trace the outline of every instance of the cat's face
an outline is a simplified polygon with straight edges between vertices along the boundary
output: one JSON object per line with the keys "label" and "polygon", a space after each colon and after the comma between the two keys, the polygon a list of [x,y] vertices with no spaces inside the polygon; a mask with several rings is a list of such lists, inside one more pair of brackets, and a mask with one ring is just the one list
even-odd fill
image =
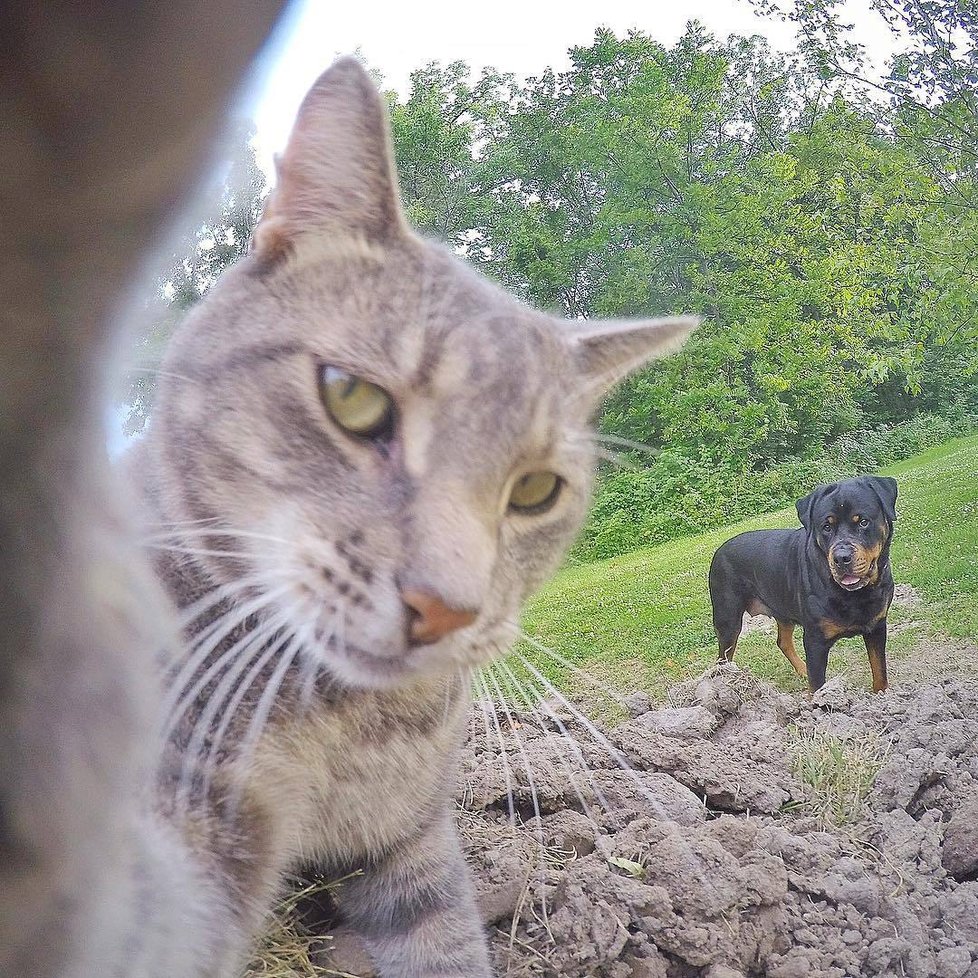
{"label": "cat's face", "polygon": [[[585,517],[595,463],[587,418],[608,386],[648,358],[678,347],[694,324],[689,320],[634,324],[569,324],[528,309],[437,246],[420,240],[403,225],[389,153],[385,108],[357,63],[344,60],[324,75],[306,99],[249,258],[227,274],[180,331],[170,348],[157,408],[156,441],[171,477],[163,489],[168,518],[194,526],[187,545],[203,551],[233,550],[235,557],[197,556],[217,582],[247,582],[303,641],[302,656],[314,656],[335,678],[354,686],[387,687],[420,675],[481,664],[510,641],[522,601],[551,574]],[[237,535],[200,536],[200,528],[213,525]]]}

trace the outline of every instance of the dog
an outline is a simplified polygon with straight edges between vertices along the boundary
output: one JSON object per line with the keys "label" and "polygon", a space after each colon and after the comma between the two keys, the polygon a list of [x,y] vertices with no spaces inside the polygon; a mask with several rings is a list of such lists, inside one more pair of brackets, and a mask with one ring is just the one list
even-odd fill
{"label": "dog", "polygon": [[[777,645],[801,678],[807,678],[812,693],[824,684],[829,650],[842,637],[862,635],[866,645],[875,693],[887,690],[886,644],[887,616],[894,592],[889,556],[896,514],[897,482],[891,477],[864,476],[820,486],[795,504],[802,527],[791,530],[761,530],[742,533],[721,545],[714,555],[709,572],[709,586],[720,662],[732,662],[745,614],[772,616],[777,622]],[[803,627],[804,663],[794,648],[794,626]]]}

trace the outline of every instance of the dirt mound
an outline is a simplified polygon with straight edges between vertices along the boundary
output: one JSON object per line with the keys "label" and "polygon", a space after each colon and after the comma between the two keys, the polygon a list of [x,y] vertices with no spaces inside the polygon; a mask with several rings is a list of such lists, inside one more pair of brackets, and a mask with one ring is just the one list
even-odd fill
{"label": "dirt mound", "polygon": [[[613,978],[745,978],[842,978],[846,976],[906,975],[912,978],[978,978],[978,683],[950,680],[875,697],[830,682],[814,700],[786,695],[730,666],[674,689],[667,707],[651,709],[640,695],[627,700],[634,716],[604,733],[567,709],[545,704],[532,711],[496,710],[485,703],[474,715],[463,768],[460,824],[474,871],[499,975]],[[353,972],[357,962],[345,956],[333,966]]]}

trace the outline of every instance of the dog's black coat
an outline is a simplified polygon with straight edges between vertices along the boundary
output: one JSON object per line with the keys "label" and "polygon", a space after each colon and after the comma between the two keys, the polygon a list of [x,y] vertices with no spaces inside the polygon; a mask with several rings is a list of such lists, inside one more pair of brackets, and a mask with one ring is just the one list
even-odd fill
{"label": "dog's black coat", "polygon": [[[894,591],[889,559],[898,483],[890,477],[863,476],[820,487],[796,503],[802,527],[792,530],[749,531],[732,538],[717,549],[710,567],[709,582],[720,661],[732,661],[745,613],[771,615],[778,623],[778,645],[800,674],[806,674],[812,691],[824,685],[829,648],[842,636],[863,635],[873,675],[874,691],[886,690],[886,618]],[[804,667],[793,648],[793,626],[802,625],[805,660]]]}

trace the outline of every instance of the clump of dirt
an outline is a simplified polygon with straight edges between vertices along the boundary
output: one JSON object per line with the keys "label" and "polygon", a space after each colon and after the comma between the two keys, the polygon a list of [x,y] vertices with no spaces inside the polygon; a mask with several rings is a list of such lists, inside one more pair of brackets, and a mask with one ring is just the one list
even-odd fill
{"label": "clump of dirt", "polygon": [[[629,720],[602,732],[580,715],[551,703],[526,712],[483,704],[474,714],[462,771],[460,821],[499,975],[577,978],[832,978],[903,975],[913,978],[978,978],[978,682],[942,678],[926,688],[898,689],[877,697],[834,680],[813,698],[787,695],[729,665],[673,689],[669,705],[654,709],[642,696],[628,698]],[[348,960],[333,960],[337,970],[351,970]]]}

